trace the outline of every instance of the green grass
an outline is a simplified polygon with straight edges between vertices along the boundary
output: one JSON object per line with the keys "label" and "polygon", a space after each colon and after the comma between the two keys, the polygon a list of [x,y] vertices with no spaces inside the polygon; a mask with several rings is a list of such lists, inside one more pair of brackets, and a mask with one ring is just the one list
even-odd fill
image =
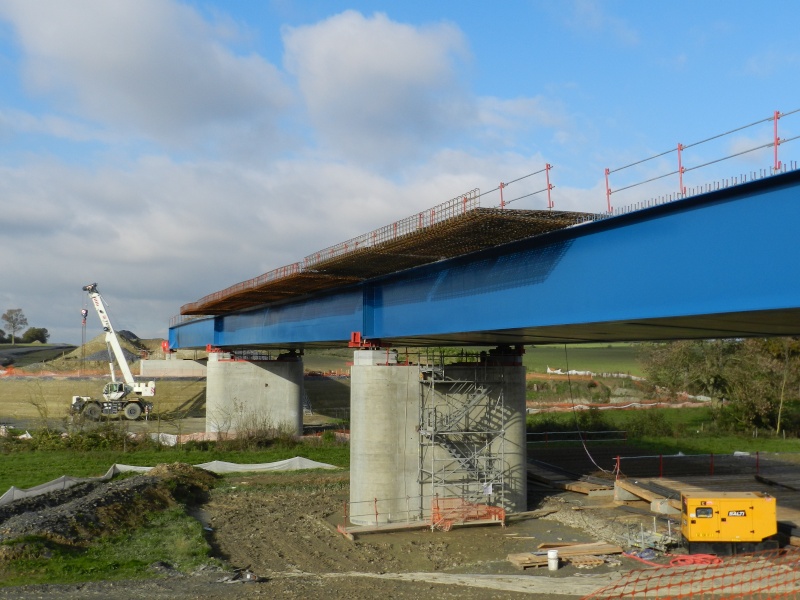
{"label": "green grass", "polygon": [[628,441],[648,451],[659,454],[673,454],[680,452],[687,454],[731,454],[736,451],[751,452],[800,453],[800,439],[778,437],[761,431],[757,438],[750,434],[736,434],[714,431],[713,413],[709,407],[688,408],[687,407],[638,410],[580,411],[576,413],[541,413],[527,416],[528,431],[575,431],[579,426],[584,430],[619,430],[628,432]]}
{"label": "green grass", "polygon": [[523,363],[527,368],[529,372],[545,373],[548,366],[552,369],[561,369],[566,373],[567,369],[581,371],[591,371],[596,373],[613,372],[627,373],[638,376],[642,376],[642,369],[637,357],[638,349],[638,344],[581,344],[577,345],[568,345],[565,352],[564,345],[527,347],[523,359]]}
{"label": "green grass", "polygon": [[50,481],[64,475],[79,477],[101,477],[113,463],[143,466],[154,466],[158,464],[180,462],[194,465],[218,460],[236,463],[252,464],[274,462],[298,456],[349,469],[349,446],[340,444],[323,445],[319,444],[302,443],[296,445],[276,446],[261,450],[245,451],[232,451],[218,450],[212,447],[208,450],[167,448],[143,450],[129,452],[113,451],[95,451],[79,452],[63,450],[51,451],[22,451],[6,453],[1,458],[3,467],[0,471],[0,495],[12,486],[26,488]]}
{"label": "green grass", "polygon": [[101,540],[87,549],[67,548],[43,539],[26,539],[25,544],[32,549],[45,547],[50,558],[22,558],[15,560],[7,573],[0,566],[0,585],[5,586],[56,583],[74,583],[101,579],[109,581],[149,578],[154,577],[154,571],[147,567],[161,561],[179,572],[188,573],[202,565],[213,562],[210,556],[210,548],[203,535],[202,525],[195,519],[187,515],[182,506],[171,510],[155,513],[145,526],[131,532]]}

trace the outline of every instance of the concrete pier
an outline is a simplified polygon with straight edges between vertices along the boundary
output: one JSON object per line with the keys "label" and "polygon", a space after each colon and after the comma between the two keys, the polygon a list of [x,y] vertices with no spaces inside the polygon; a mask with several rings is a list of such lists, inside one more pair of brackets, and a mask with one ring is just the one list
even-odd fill
{"label": "concrete pier", "polygon": [[278,431],[300,436],[303,431],[303,412],[302,408],[303,388],[303,363],[298,355],[276,360],[247,360],[235,359],[229,353],[211,352],[207,362],[206,431],[224,433],[251,431]]}
{"label": "concrete pier", "polygon": [[462,498],[472,503],[498,505],[510,512],[527,510],[525,422],[525,370],[519,356],[504,357],[494,356],[468,364],[437,367],[397,364],[395,355],[384,351],[362,350],[355,353],[351,376],[351,440],[350,521],[357,525],[392,523],[429,517],[432,498]]}

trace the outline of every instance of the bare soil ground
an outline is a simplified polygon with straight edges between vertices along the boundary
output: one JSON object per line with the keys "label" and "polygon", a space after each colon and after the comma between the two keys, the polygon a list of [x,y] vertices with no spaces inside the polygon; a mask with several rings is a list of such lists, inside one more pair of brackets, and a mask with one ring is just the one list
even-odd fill
{"label": "bare soil ground", "polygon": [[[400,533],[364,535],[352,543],[335,532],[347,494],[347,472],[242,475],[213,490],[194,515],[206,525],[208,540],[215,556],[225,561],[227,570],[208,568],[189,575],[177,573],[167,565],[151,565],[153,580],[0,588],[0,598],[101,598],[112,600],[147,598],[251,598],[263,596],[293,598],[420,598],[430,596],[459,599],[542,597],[579,597],[610,581],[616,568],[608,565],[586,572],[567,566],[555,572],[518,571],[505,559],[508,553],[529,551],[544,541],[590,541],[594,538],[585,531],[550,520],[534,519],[515,521],[505,528],[497,526],[462,528],[446,532],[424,530]],[[80,490],[61,492],[40,500],[30,499],[14,508],[15,502],[0,511],[0,539],[7,541],[15,535],[46,531],[62,540],[87,534],[87,528],[75,528],[69,517],[79,512],[99,527],[102,519],[92,520],[91,514],[110,514],[109,506],[123,501],[128,492],[141,499],[147,486],[158,487],[157,479],[150,474]],[[542,504],[568,510],[565,499],[552,496]],[[163,503],[163,492],[152,495]],[[247,581],[241,574],[252,573]]]}

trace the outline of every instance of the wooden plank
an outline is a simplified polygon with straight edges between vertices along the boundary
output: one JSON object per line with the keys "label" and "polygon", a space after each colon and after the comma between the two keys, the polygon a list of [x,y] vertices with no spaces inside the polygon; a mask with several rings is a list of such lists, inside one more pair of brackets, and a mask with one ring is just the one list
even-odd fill
{"label": "wooden plank", "polygon": [[570,491],[587,495],[593,492],[606,491],[610,491],[612,487],[599,484],[595,484],[575,479],[560,473],[557,473],[536,465],[528,465],[527,466],[527,472],[529,477],[543,483],[545,483],[555,488]]}
{"label": "wooden plank", "polygon": [[[559,558],[565,558],[575,556],[606,555],[607,554],[620,554],[624,551],[621,547],[603,542],[594,542],[596,543],[577,544],[558,548]],[[538,562],[542,558],[546,558],[546,550],[535,553],[519,553],[509,554],[507,558],[510,562],[523,563],[530,561]]]}
{"label": "wooden plank", "polygon": [[664,499],[664,496],[657,494],[635,484],[628,480],[620,479],[615,481],[615,485],[632,494],[649,502],[656,500],[660,500]]}

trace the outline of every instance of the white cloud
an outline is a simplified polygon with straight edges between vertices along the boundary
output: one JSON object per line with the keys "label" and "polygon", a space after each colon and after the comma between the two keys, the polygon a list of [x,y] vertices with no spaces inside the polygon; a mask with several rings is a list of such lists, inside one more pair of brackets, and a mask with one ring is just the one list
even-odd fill
{"label": "white cloud", "polygon": [[265,126],[290,102],[290,93],[278,70],[258,55],[237,56],[222,43],[230,34],[230,27],[216,29],[186,5],[158,0],[77,0],[70,2],[55,0],[1,0],[0,16],[13,24],[24,54],[24,79],[31,90],[49,99],[63,111],[131,133],[174,144],[186,144],[222,125],[256,121]]}
{"label": "white cloud", "polygon": [[[294,76],[311,123],[292,137],[319,136],[323,147],[281,146],[282,155],[258,163],[240,160],[264,144],[277,146],[276,128],[288,124],[291,80],[258,55],[239,56],[230,49],[244,34],[227,19],[208,23],[185,4],[152,0],[77,0],[73,2],[0,0],[0,17],[11,21],[18,36],[24,74],[36,101],[32,106],[25,98],[0,106],[0,133],[18,144],[1,165],[0,256],[4,258],[3,308],[22,307],[32,326],[49,328],[55,341],[78,341],[83,285],[96,281],[109,300],[115,325],[146,337],[166,336],[168,320],[187,302],[303,258],[313,252],[422,211],[476,187],[484,191],[543,167],[546,161],[537,150],[518,150],[514,135],[532,130],[568,140],[574,126],[564,110],[546,97],[477,98],[461,83],[461,69],[469,59],[462,31],[447,23],[416,27],[393,22],[383,14],[367,17],[349,11],[312,25],[284,30],[285,64]],[[532,177],[509,188],[509,199],[544,186]],[[47,139],[70,142],[76,160],[58,160],[60,144],[48,145]],[[540,196],[520,200],[516,208],[543,208],[545,199]],[[562,195],[560,210],[582,209],[570,194]],[[499,194],[483,197],[482,206],[497,206]],[[143,155],[141,137],[151,141]],[[393,166],[390,175],[374,167]]]}
{"label": "white cloud", "polygon": [[741,68],[742,74],[751,77],[756,77],[760,79],[767,79],[781,73],[785,77],[792,76],[786,71],[793,72],[793,76],[797,77],[800,72],[800,57],[795,48],[787,48],[781,49],[772,47],[753,55],[746,60]]}
{"label": "white cloud", "polygon": [[575,0],[568,7],[569,15],[566,22],[573,29],[603,34],[607,34],[621,44],[627,46],[637,46],[640,42],[640,37],[638,33],[626,20],[610,15],[605,12],[606,5],[596,0]]}
{"label": "white cloud", "polygon": [[470,94],[465,94],[458,77],[458,64],[466,55],[466,43],[459,29],[451,25],[441,24],[418,28],[390,21],[385,14],[376,14],[370,19],[352,10],[313,25],[284,29],[283,36],[286,49],[285,66],[296,77],[312,122],[327,145],[349,156],[379,164],[392,163],[401,158],[414,158],[428,150],[431,143],[439,142],[457,131],[463,122],[471,120],[473,109]]}

